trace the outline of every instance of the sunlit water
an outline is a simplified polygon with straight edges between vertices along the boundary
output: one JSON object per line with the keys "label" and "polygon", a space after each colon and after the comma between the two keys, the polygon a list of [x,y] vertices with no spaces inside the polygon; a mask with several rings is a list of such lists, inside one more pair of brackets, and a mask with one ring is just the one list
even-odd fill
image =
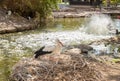
{"label": "sunlit water", "polygon": [[91,42],[91,41],[103,39],[111,37],[112,36],[107,34],[102,35],[94,34],[94,32],[89,34],[90,33],[84,32],[87,30],[83,30],[82,26],[84,25],[86,20],[85,20],[81,18],[77,19],[57,19],[52,22],[48,23],[47,26],[44,27],[44,29],[42,28],[41,27],[35,30],[28,31],[15,33],[8,34],[2,35],[0,35],[0,81],[7,81],[8,77],[9,74],[12,66],[21,58],[28,56],[32,57],[35,51],[40,48],[40,47],[45,45],[46,46],[54,46],[55,42],[55,39],[60,39],[61,43],[62,41],[64,45],[74,44],[85,43]]}

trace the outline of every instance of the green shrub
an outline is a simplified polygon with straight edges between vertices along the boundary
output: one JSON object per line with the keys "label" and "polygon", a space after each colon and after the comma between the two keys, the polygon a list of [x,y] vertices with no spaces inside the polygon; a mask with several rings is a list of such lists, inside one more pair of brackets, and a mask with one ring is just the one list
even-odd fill
{"label": "green shrub", "polygon": [[[120,0],[110,0],[110,5],[118,5],[116,4],[120,3]],[[103,5],[106,6],[107,4],[106,0],[103,0]]]}
{"label": "green shrub", "polygon": [[57,4],[59,0],[5,0],[3,1],[2,2],[2,6],[8,10],[12,10],[10,11],[17,13],[22,16],[25,17],[29,17],[29,16],[33,18],[34,16],[35,18],[36,14],[37,12],[39,14],[39,18],[42,19],[48,18],[46,17],[49,16],[54,8],[57,8]]}

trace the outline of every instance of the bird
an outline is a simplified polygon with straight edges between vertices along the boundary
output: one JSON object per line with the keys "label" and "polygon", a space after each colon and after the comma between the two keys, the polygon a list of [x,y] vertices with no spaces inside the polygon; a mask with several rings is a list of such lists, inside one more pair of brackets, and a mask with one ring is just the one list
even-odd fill
{"label": "bird", "polygon": [[64,46],[62,42],[58,39],[56,39],[56,45],[52,53],[53,54],[58,54],[59,55],[61,53],[62,49],[63,45]]}
{"label": "bird", "polygon": [[58,56],[61,52],[63,46],[62,41],[61,43],[59,39],[56,39],[56,45],[54,49],[52,50],[54,51],[44,51],[42,50],[46,47],[44,46],[40,48],[40,49],[33,53],[35,54],[34,58],[38,58],[39,56],[47,54],[58,54]]}
{"label": "bird", "polygon": [[42,50],[46,47],[44,46],[42,47],[33,54],[35,54],[34,58],[38,58],[39,56],[52,53],[52,51],[44,51]]}
{"label": "bird", "polygon": [[118,29],[116,29],[116,35],[120,34],[120,31],[119,33]]}

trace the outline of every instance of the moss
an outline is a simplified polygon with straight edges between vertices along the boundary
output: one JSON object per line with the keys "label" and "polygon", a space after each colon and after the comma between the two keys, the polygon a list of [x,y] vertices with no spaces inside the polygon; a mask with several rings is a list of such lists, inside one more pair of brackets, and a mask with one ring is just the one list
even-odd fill
{"label": "moss", "polygon": [[116,63],[120,62],[120,59],[112,59],[113,64],[114,63]]}

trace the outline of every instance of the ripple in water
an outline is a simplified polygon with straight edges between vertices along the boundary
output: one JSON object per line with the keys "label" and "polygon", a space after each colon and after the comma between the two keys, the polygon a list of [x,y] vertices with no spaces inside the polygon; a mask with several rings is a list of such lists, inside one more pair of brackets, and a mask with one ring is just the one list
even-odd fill
{"label": "ripple in water", "polygon": [[17,44],[18,43],[23,45],[21,46],[24,47],[30,48],[34,50],[38,47],[46,45],[44,46],[54,46],[55,42],[55,41],[58,37],[63,43],[63,44],[68,45],[72,43],[74,43],[78,44],[83,42],[84,41],[89,41],[89,42],[91,41],[98,40],[111,37],[112,36],[106,36],[98,35],[100,36],[89,34],[85,34],[84,32],[76,31],[65,31],[61,32],[57,32],[45,33],[34,34],[23,36],[20,37],[15,40]]}

